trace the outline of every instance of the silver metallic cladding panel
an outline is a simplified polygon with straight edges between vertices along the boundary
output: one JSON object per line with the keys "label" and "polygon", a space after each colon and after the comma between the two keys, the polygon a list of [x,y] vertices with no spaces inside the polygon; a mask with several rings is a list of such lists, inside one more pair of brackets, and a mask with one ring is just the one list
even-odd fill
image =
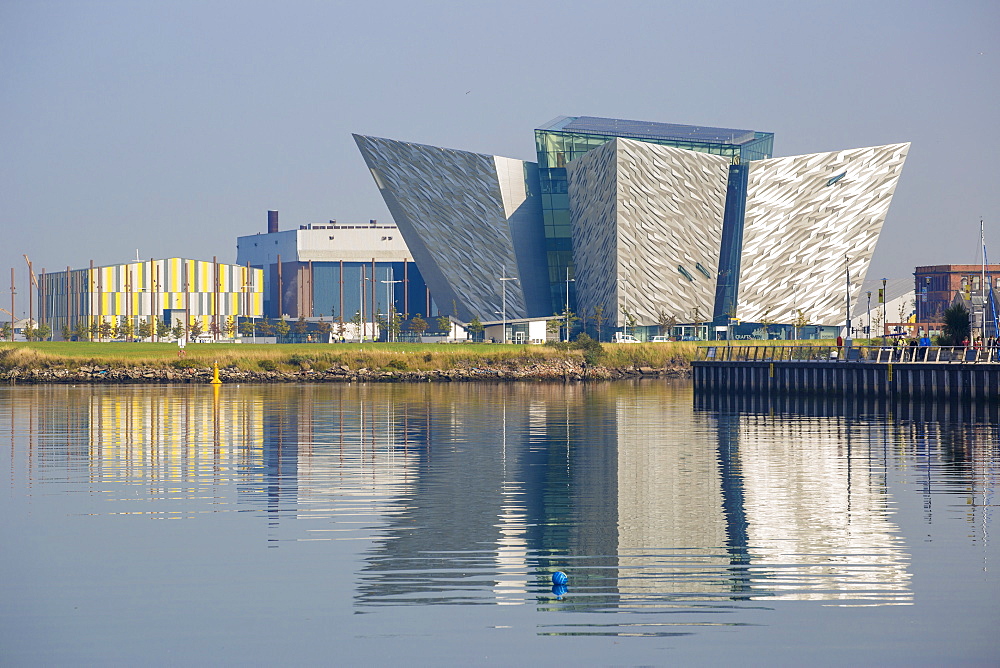
{"label": "silver metallic cladding panel", "polygon": [[[681,321],[693,321],[696,308],[700,318],[711,318],[714,303],[729,162],[728,158],[626,139],[618,138],[568,164],[569,189],[578,307],[590,313],[595,306],[602,306],[610,324],[624,326],[623,307],[636,316],[638,325],[657,325],[660,312]],[[683,266],[692,279],[686,278],[677,267]],[[708,276],[696,268],[700,264]]]}
{"label": "silver metallic cladding panel", "polygon": [[[492,321],[501,310],[501,288],[498,279],[503,271],[520,279],[508,217],[522,210],[527,196],[523,183],[524,163],[516,160],[456,150],[373,137],[355,135],[355,139],[396,222],[442,312],[450,313],[452,299],[457,303],[459,319],[470,320],[473,316]],[[513,318],[527,316],[522,280],[506,282],[506,316]],[[511,174],[520,171],[522,183],[519,188]]]}
{"label": "silver metallic cladding panel", "polygon": [[840,325],[846,321],[846,269],[849,264],[851,303],[856,302],[910,144],[897,144],[756,161],[750,164],[739,288],[737,316],[746,321],[794,322],[800,309],[811,324]]}

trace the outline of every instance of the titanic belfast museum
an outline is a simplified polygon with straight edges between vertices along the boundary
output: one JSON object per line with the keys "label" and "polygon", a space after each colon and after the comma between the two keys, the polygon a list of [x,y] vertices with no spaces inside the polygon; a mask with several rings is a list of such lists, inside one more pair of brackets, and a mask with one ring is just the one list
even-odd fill
{"label": "titanic belfast museum", "polygon": [[732,319],[754,323],[804,323],[837,327],[846,321],[846,303],[857,300],[910,144],[906,143],[773,158],[773,133],[755,131],[579,116],[558,118],[535,130],[537,162],[355,134],[356,143],[431,292],[439,304],[454,304],[458,318],[491,320],[552,315],[568,307],[588,318],[599,312],[609,327],[662,325],[666,321],[726,324]]}

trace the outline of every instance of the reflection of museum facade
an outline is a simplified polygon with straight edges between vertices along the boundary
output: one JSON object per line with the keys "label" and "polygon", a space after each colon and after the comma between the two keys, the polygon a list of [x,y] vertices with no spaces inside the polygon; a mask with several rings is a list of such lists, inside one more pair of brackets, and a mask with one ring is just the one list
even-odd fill
{"label": "reflection of museum facade", "polygon": [[[887,449],[934,441],[944,449],[919,454],[933,463],[979,471],[975,450],[962,446],[961,433],[942,435],[960,417],[935,404],[924,407],[934,415],[897,409],[906,419],[890,434],[882,422],[868,420],[872,406],[786,401],[777,408],[752,403],[724,408],[692,402],[689,387],[620,384],[605,387],[529,385],[332,385],[257,387],[137,387],[126,396],[109,388],[39,387],[36,413],[11,415],[11,423],[34,425],[34,433],[66,433],[66,441],[32,444],[31,477],[65,475],[65,468],[87,468],[97,494],[122,482],[139,513],[171,518],[172,499],[211,498],[214,510],[266,513],[269,541],[363,540],[355,596],[356,606],[475,602],[533,606],[552,569],[573,570],[569,604],[583,609],[669,606],[675,600],[789,599],[899,603],[912,599],[907,549],[895,524],[886,479]],[[997,443],[995,405],[988,424],[974,427],[976,443]]]}
{"label": "reflection of museum facade", "polygon": [[[609,325],[621,328],[629,319],[644,328],[666,321],[725,323],[731,317],[753,322],[789,323],[804,317],[811,324],[835,326],[845,323],[845,289],[856,302],[908,150],[906,143],[773,159],[773,133],[587,117],[562,117],[535,130],[537,163],[362,135],[354,136],[376,183],[428,285],[440,303],[456,303],[459,318],[491,320],[503,310],[510,317],[542,316],[562,311],[567,301],[579,314],[601,312]],[[507,278],[506,303],[501,305],[500,278]]]}

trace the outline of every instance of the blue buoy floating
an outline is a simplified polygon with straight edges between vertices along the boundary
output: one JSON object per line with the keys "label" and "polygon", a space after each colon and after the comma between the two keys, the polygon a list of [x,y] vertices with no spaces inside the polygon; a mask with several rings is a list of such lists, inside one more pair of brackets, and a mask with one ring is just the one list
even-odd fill
{"label": "blue buoy floating", "polygon": [[563,571],[557,571],[552,574],[551,578],[554,585],[566,585],[568,581],[568,576]]}

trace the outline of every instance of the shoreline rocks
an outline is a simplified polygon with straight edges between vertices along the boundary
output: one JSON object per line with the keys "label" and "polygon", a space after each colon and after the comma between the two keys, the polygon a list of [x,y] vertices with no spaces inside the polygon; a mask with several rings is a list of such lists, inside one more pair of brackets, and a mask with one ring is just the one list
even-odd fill
{"label": "shoreline rocks", "polygon": [[[504,365],[449,369],[423,370],[350,368],[346,366],[334,366],[324,370],[306,369],[295,371],[250,371],[232,368],[219,368],[219,376],[223,383],[364,382],[578,382],[605,381],[632,378],[691,378],[690,366],[679,364],[663,368],[643,367],[613,368],[562,362],[519,366]],[[107,384],[207,384],[212,378],[212,369],[187,369],[144,367],[113,368],[106,366],[85,366],[77,368],[29,369],[16,368],[0,372],[0,382],[11,384]]]}

